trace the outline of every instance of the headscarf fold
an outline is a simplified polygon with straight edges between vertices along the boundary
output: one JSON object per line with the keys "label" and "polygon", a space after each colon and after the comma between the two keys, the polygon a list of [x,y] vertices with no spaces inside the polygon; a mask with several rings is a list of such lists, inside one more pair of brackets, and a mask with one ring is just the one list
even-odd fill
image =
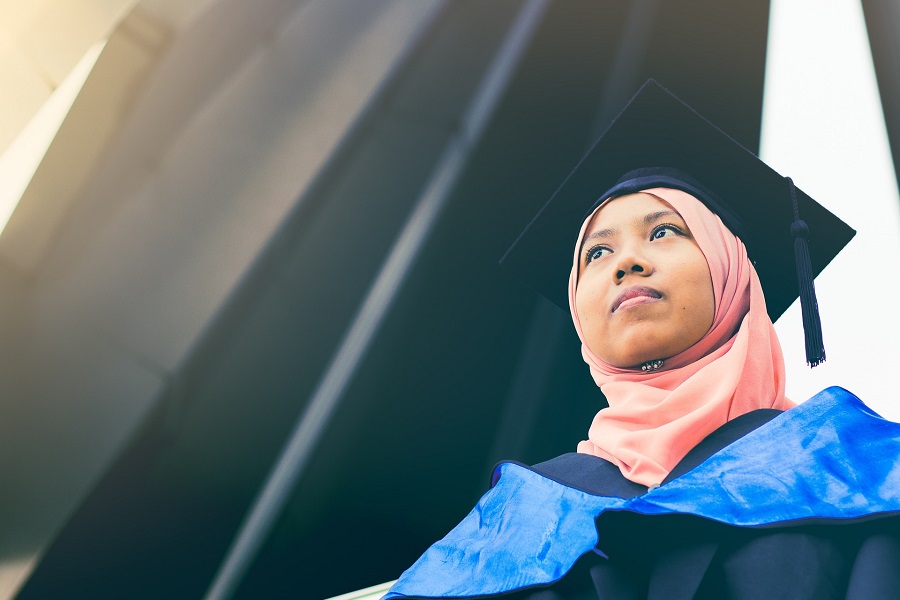
{"label": "headscarf fold", "polygon": [[744,244],[727,229],[719,218],[693,196],[683,191],[665,188],[643,190],[668,204],[682,216],[709,265],[716,307],[713,322],[708,332],[694,345],[674,357],[666,357],[662,370],[651,372],[615,367],[599,359],[585,343],[575,303],[581,241],[602,204],[584,221],[578,238],[569,285],[569,301],[574,324],[582,343],[582,355],[595,381],[607,399],[610,406],[597,413],[588,432],[588,439],[578,444],[577,452],[599,456],[614,463],[629,480],[648,486],[661,483],[678,462],[705,437],[727,421],[758,408],[787,409],[795,405],[785,397],[785,372],[782,352],[772,323],[767,313],[764,296],[758,276],[748,257]]}

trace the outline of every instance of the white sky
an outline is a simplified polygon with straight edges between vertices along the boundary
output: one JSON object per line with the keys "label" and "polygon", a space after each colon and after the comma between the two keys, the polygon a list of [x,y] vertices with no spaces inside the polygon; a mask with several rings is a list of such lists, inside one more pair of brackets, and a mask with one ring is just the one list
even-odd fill
{"label": "white sky", "polygon": [[778,172],[792,177],[797,185],[857,230],[857,235],[816,280],[827,362],[812,370],[806,367],[799,301],[795,303],[776,324],[787,362],[787,396],[799,402],[832,384],[847,388],[884,417],[900,422],[900,406],[892,380],[900,365],[900,207],[900,203],[861,5],[858,0],[772,0],[760,156]]}

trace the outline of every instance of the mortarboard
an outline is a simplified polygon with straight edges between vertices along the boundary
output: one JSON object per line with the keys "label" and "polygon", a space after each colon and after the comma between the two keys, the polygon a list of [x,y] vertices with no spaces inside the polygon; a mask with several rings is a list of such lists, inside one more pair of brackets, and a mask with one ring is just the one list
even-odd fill
{"label": "mortarboard", "polygon": [[854,236],[855,231],[769,166],[652,79],[647,81],[609,126],[500,260],[501,264],[555,304],[568,311],[567,282],[575,240],[584,218],[605,198],[654,187],[674,187],[693,194],[710,208],[744,243],[760,277],[770,318],[774,321],[800,296],[807,342],[807,361],[813,366],[825,359],[812,280]]}

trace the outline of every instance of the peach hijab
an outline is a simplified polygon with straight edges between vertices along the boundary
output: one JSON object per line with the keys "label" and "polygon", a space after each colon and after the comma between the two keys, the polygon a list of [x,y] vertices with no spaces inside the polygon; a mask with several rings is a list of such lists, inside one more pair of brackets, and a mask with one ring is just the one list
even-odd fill
{"label": "peach hijab", "polygon": [[795,405],[785,397],[785,372],[782,352],[772,322],[768,316],[761,284],[743,243],[727,229],[720,219],[692,195],[676,189],[652,188],[643,191],[667,203],[682,216],[708,263],[713,284],[716,309],[712,327],[700,341],[676,356],[666,358],[662,370],[646,373],[640,370],[617,368],[600,360],[585,343],[574,301],[581,241],[600,206],[585,220],[579,233],[569,284],[569,301],[574,324],[582,343],[582,354],[595,381],[608,400],[609,407],[598,412],[588,432],[588,439],[579,443],[577,452],[598,456],[616,464],[627,479],[648,486],[659,484],[685,455],[709,434],[729,420],[759,408],[787,409]]}

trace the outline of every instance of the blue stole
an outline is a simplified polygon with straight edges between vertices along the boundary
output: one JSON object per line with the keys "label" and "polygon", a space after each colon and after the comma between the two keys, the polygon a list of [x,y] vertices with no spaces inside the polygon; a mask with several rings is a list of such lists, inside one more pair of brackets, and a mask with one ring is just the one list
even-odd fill
{"label": "blue stole", "polygon": [[569,487],[512,462],[498,465],[494,485],[464,519],[441,540],[433,545],[400,578],[383,599],[408,597],[461,598],[494,594],[555,582],[564,576],[581,556],[592,550],[603,555],[603,533],[598,534],[594,521],[603,511],[626,511],[643,515],[689,514],[737,527],[788,526],[818,520],[848,521],[865,517],[885,516],[900,511],[900,424],[884,420],[844,388],[830,387],[722,449],[690,471],[649,492],[629,499],[594,495]]}

